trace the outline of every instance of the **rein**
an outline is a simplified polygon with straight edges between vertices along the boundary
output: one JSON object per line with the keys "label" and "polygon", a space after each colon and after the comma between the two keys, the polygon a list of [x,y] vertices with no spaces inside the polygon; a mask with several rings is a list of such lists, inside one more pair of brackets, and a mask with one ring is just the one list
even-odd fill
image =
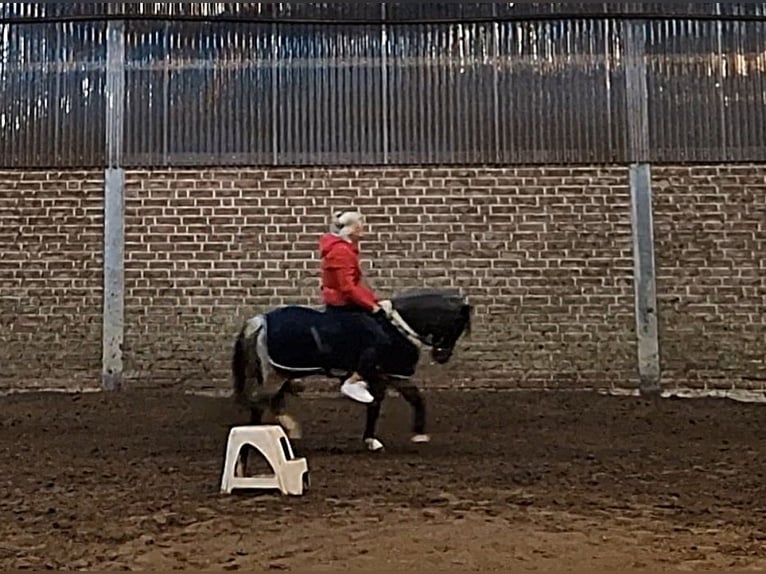
{"label": "rein", "polygon": [[428,342],[410,327],[396,310],[392,309],[389,318],[393,325],[398,328],[403,335],[419,349],[425,346],[430,347],[435,346]]}

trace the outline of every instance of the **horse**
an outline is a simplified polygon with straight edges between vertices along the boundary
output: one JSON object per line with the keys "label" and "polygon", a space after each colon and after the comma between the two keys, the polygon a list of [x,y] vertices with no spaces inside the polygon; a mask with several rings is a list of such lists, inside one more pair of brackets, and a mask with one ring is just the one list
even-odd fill
{"label": "horse", "polygon": [[[299,305],[285,305],[256,315],[248,319],[239,331],[234,344],[231,363],[234,397],[237,403],[250,411],[250,424],[262,425],[270,413],[291,439],[299,439],[302,435],[300,425],[286,410],[285,394],[296,395],[306,388],[300,380],[313,376],[322,376],[343,380],[353,372],[363,343],[359,334],[346,331],[322,309]],[[376,436],[376,427],[387,388],[392,387],[409,403],[413,410],[412,443],[426,443],[431,439],[426,433],[426,412],[425,401],[420,391],[412,381],[422,349],[430,349],[431,358],[438,364],[446,364],[452,357],[456,345],[462,334],[470,335],[472,307],[460,293],[438,290],[421,290],[402,293],[391,298],[392,310],[387,320],[380,321],[392,341],[387,356],[381,358],[377,377],[367,383],[375,401],[367,406],[366,424],[362,438],[367,450],[378,451],[385,447]]]}

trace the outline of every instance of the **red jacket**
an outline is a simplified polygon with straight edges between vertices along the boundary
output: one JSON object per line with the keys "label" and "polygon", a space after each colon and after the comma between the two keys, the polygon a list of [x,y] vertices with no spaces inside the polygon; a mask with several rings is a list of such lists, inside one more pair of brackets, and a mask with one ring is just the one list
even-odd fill
{"label": "red jacket", "polygon": [[355,244],[331,233],[327,233],[321,237],[319,244],[322,261],[321,265],[322,277],[322,296],[325,304],[337,306],[348,305],[356,305],[368,310],[372,311],[378,300],[374,293],[361,283],[362,274],[359,262],[359,251]]}

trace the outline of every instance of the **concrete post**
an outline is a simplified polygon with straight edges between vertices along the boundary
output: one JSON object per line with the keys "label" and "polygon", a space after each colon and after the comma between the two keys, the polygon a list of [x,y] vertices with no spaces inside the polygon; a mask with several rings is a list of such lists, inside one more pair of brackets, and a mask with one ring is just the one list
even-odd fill
{"label": "concrete post", "polygon": [[119,390],[122,386],[123,365],[122,352],[124,329],[124,194],[123,147],[125,62],[124,21],[109,21],[107,29],[107,63],[106,86],[107,109],[105,142],[107,153],[107,165],[105,171],[104,204],[103,293],[102,344],[102,390]]}
{"label": "concrete post", "polygon": [[630,173],[631,216],[634,258],[634,283],[637,344],[637,357],[641,395],[653,395],[659,393],[661,385],[660,353],[658,335],[658,318],[656,296],[655,269],[650,154],[650,139],[645,51],[646,37],[646,23],[642,20],[623,22],[623,36],[625,40],[626,82],[628,113],[629,148],[631,161]]}

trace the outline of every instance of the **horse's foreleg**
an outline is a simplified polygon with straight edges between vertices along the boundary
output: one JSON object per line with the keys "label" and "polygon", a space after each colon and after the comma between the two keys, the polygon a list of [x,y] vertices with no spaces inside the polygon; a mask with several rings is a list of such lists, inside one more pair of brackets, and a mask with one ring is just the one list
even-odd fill
{"label": "horse's foreleg", "polygon": [[411,384],[404,384],[396,387],[399,392],[402,396],[411,406],[413,410],[413,425],[412,430],[413,434],[411,441],[417,443],[423,443],[431,441],[429,435],[425,433],[426,419],[426,411],[425,400],[422,394],[416,386]]}
{"label": "horse's foreleg", "polygon": [[383,397],[377,399],[372,403],[367,406],[365,431],[363,437],[366,447],[373,452],[381,450],[384,448],[383,444],[375,437],[377,424],[380,414]]}

